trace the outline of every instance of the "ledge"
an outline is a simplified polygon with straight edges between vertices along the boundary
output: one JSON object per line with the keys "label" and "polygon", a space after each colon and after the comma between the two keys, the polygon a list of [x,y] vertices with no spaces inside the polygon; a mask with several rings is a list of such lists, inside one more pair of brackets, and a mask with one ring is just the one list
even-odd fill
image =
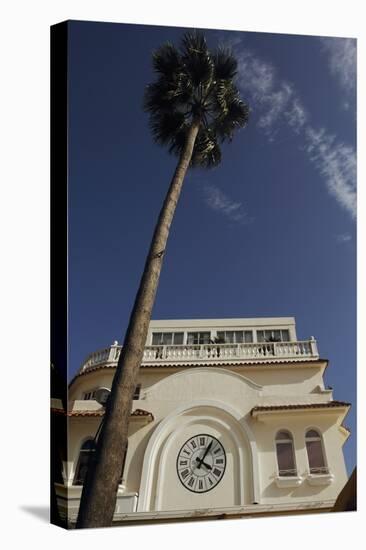
{"label": "ledge", "polygon": [[299,476],[276,476],[275,481],[277,485],[277,487],[281,488],[296,487],[300,486],[303,481],[303,478]]}
{"label": "ledge", "polygon": [[308,474],[307,479],[308,483],[313,486],[315,486],[328,485],[332,483],[334,479],[334,475],[329,473],[327,474]]}
{"label": "ledge", "polygon": [[351,404],[346,402],[336,401],[328,401],[326,402],[299,403],[289,404],[267,405],[253,407],[251,411],[251,416],[254,418],[259,418],[265,416],[273,416],[286,413],[303,413],[304,411],[317,412],[318,410],[335,411],[336,413],[340,410],[349,410]]}

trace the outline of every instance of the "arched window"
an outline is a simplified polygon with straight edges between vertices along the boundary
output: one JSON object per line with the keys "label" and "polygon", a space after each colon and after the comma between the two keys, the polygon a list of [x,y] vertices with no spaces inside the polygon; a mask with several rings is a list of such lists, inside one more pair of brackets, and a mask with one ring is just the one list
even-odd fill
{"label": "arched window", "polygon": [[276,449],[278,469],[278,476],[296,476],[297,472],[295,462],[293,443],[292,437],[290,433],[286,431],[279,431],[276,436],[275,443],[276,441]]}
{"label": "arched window", "polygon": [[73,481],[73,485],[83,485],[86,475],[88,468],[89,462],[92,455],[95,451],[95,444],[94,439],[87,439],[81,447],[77,464]]}
{"label": "arched window", "polygon": [[308,458],[310,474],[328,474],[328,468],[326,467],[321,436],[317,431],[313,429],[306,432],[305,440]]}

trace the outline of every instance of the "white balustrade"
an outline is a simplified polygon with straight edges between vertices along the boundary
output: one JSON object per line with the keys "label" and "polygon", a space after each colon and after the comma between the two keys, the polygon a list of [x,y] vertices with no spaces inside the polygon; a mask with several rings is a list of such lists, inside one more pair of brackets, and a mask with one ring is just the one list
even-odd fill
{"label": "white balustrade", "polygon": [[[319,357],[315,338],[307,341],[287,342],[263,342],[231,344],[174,345],[158,346],[145,346],[143,357],[143,363],[186,363],[191,361],[195,362],[226,361],[245,361],[279,359],[313,359]],[[83,364],[82,371],[103,364],[112,366],[117,363],[121,349],[120,345],[114,344],[108,348],[92,353]]]}

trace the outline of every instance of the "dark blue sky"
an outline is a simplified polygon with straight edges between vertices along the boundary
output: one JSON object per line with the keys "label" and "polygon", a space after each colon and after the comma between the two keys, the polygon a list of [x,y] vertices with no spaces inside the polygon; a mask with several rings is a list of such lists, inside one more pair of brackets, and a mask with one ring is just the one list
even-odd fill
{"label": "dark blue sky", "polygon": [[[194,170],[188,174],[172,227],[153,315],[154,319],[189,318],[296,316],[298,339],[316,336],[321,356],[330,360],[325,382],[334,388],[334,398],[351,402],[353,407],[345,422],[353,432],[344,449],[349,472],[356,462],[356,241],[355,210],[355,40],[239,32],[205,31],[210,48],[220,43],[230,44],[239,59],[238,85],[251,110],[249,126],[237,133],[232,144],[224,147],[222,165],[210,171]],[[88,354],[123,338],[157,215],[177,160],[153,142],[142,106],[144,87],[153,80],[151,52],[166,40],[178,43],[185,29],[153,26],[71,22],[69,49],[70,100],[69,105],[69,214],[70,378]]]}

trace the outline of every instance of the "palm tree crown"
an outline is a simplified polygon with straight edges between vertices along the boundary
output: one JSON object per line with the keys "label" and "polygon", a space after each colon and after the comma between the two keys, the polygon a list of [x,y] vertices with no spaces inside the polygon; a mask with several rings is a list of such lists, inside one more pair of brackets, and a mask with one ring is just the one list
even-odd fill
{"label": "palm tree crown", "polygon": [[237,71],[237,61],[229,50],[221,48],[214,52],[209,51],[204,36],[198,32],[184,34],[180,51],[170,43],[166,43],[153,53],[153,65],[158,79],[148,86],[145,93],[144,107],[150,114],[150,123],[155,141],[168,146],[171,153],[180,155],[183,149],[188,131],[194,122],[199,122],[199,130],[195,143],[191,161],[192,166],[210,167],[219,164],[221,159],[220,143],[226,140],[231,141],[235,129],[245,126],[248,120],[248,105],[240,99],[239,92],[233,81]]}

